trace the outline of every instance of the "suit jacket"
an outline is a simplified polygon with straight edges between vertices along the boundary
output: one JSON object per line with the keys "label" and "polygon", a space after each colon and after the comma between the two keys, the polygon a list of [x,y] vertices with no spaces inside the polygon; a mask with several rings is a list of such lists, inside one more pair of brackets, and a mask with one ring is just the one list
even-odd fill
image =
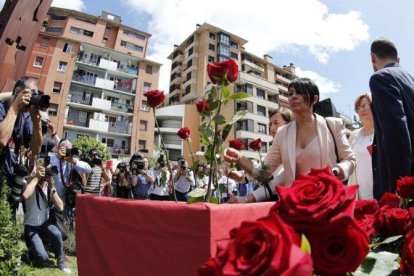
{"label": "suit jacket", "polygon": [[401,68],[398,63],[392,63],[387,65],[373,74],[370,79],[370,87],[373,100],[371,106],[374,119],[375,132],[373,146],[373,166],[374,188],[374,197],[379,200],[385,192],[395,192],[396,182],[400,177],[414,174],[413,150],[414,148],[414,78]]}
{"label": "suit jacket", "polygon": [[[338,166],[343,170],[346,180],[355,168],[355,158],[352,150],[348,142],[342,120],[335,118],[327,118],[327,120],[319,115],[315,114],[317,132],[317,136],[321,152],[320,158],[322,167],[339,165]],[[284,168],[284,183],[279,183],[289,187],[295,179],[296,171],[296,136],[297,126],[295,121],[294,121],[280,128],[279,128],[271,147],[264,161],[267,166],[269,166],[272,173],[283,163]],[[335,152],[334,140],[327,126],[327,121],[329,121],[329,125],[334,135],[338,151],[338,158],[340,161],[337,165],[337,158]]]}

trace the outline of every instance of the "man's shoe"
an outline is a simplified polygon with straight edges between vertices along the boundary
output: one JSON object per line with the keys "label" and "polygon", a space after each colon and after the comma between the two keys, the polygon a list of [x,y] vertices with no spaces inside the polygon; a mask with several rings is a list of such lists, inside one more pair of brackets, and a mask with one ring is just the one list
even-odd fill
{"label": "man's shoe", "polygon": [[66,263],[65,263],[63,258],[59,259],[61,260],[58,260],[58,266],[60,270],[66,274],[71,274],[71,270],[66,266]]}

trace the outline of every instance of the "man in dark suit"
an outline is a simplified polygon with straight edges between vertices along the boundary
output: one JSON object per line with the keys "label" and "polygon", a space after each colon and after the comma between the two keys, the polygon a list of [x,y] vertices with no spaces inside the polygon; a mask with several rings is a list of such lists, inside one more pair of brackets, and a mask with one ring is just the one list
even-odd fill
{"label": "man in dark suit", "polygon": [[373,157],[374,197],[379,200],[385,192],[389,192],[394,193],[396,189],[396,181],[401,177],[410,175],[414,175],[414,81],[413,77],[400,67],[398,53],[394,43],[384,38],[381,38],[374,41],[371,46],[371,57],[373,68],[375,72],[371,77],[369,83],[372,95],[372,102],[371,107],[374,118],[375,132],[373,147]]}

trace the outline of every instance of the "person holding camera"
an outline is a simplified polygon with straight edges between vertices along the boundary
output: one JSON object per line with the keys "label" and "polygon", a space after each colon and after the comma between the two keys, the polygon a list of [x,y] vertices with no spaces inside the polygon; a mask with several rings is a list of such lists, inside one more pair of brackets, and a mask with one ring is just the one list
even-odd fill
{"label": "person holding camera", "polygon": [[[39,109],[32,103],[32,94],[38,91],[36,79],[24,77],[17,81],[13,89],[12,95],[11,99],[5,99],[0,102],[0,151],[1,149],[0,161],[7,180],[8,185],[12,187],[15,183],[15,169],[19,167],[20,160],[19,155],[19,151],[21,147],[30,148],[33,158],[40,152],[42,141],[41,119],[40,118]],[[15,215],[15,211],[18,205],[18,201],[13,199],[20,199],[21,194],[21,186],[17,184],[20,188],[12,190],[20,192],[15,195],[11,194],[9,198],[13,212],[13,218]]]}
{"label": "person holding camera", "polygon": [[160,157],[158,158],[156,166],[151,170],[155,180],[150,187],[148,191],[149,196],[150,200],[154,200],[167,201],[171,199],[169,192],[169,187],[171,182],[170,179],[170,174],[166,166],[166,162],[164,159],[164,155],[160,155]]}
{"label": "person holding camera", "polygon": [[154,183],[155,179],[151,170],[148,170],[148,159],[140,157],[130,163],[131,169],[132,179],[131,184],[132,194],[134,199],[138,199],[142,200],[144,199],[148,199],[148,192],[150,185]]}
{"label": "person holding camera", "polygon": [[66,265],[64,259],[62,234],[58,228],[49,221],[49,210],[52,203],[58,211],[63,211],[64,205],[56,190],[52,176],[47,173],[47,169],[41,164],[37,164],[36,169],[36,174],[25,187],[22,196],[24,200],[26,208],[24,219],[24,233],[26,242],[29,252],[29,257],[35,266],[43,266],[48,260],[48,256],[43,243],[44,238],[51,242],[54,253],[57,260],[57,265],[65,274],[71,274],[70,270]]}
{"label": "person holding camera", "polygon": [[189,192],[191,188],[195,186],[195,182],[193,173],[192,171],[188,169],[188,164],[184,159],[180,159],[178,162],[178,166],[174,173],[173,180],[175,184],[175,188],[176,196],[178,201],[187,201],[188,197],[188,192]]}
{"label": "person holding camera", "polygon": [[131,175],[128,169],[128,163],[126,162],[122,162],[118,164],[116,169],[112,177],[112,184],[114,192],[114,196],[118,198],[129,198],[130,191]]}
{"label": "person holding camera", "polygon": [[103,166],[103,163],[97,151],[93,149],[93,150],[90,151],[90,160],[91,172],[88,177],[85,188],[85,193],[92,194],[98,196],[99,196],[102,188],[102,184],[104,183],[108,183],[110,179],[109,176]]}

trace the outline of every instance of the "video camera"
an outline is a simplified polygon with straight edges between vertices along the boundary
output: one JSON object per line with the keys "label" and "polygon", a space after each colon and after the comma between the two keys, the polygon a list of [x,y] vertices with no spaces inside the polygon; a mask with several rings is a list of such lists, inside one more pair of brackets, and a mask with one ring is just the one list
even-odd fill
{"label": "video camera", "polygon": [[159,159],[158,157],[157,161],[162,169],[164,167],[166,166],[166,161],[164,159],[164,155],[162,154],[160,154]]}
{"label": "video camera", "polygon": [[143,156],[139,154],[135,154],[131,157],[130,162],[130,164],[131,172],[134,170],[132,169],[141,170],[145,169],[145,163],[143,159]]}
{"label": "video camera", "polygon": [[90,167],[98,166],[102,166],[103,164],[102,158],[100,156],[98,151],[94,149],[92,151],[91,149],[89,156],[87,156],[81,159],[81,160],[86,162],[92,166]]}
{"label": "video camera", "polygon": [[65,157],[78,157],[80,156],[80,152],[79,149],[75,148],[70,148],[72,149],[68,149],[67,148]]}
{"label": "video camera", "polygon": [[29,104],[29,106],[33,106],[37,109],[45,112],[50,105],[50,96],[46,95],[44,95],[44,92],[38,90],[32,89],[31,92],[31,98]]}
{"label": "video camera", "polygon": [[50,163],[50,156],[47,155],[47,153],[45,154],[41,154],[37,156],[36,160],[36,164],[45,167],[45,175],[48,176],[53,176],[57,174],[58,174],[58,170],[57,166],[52,166]]}

